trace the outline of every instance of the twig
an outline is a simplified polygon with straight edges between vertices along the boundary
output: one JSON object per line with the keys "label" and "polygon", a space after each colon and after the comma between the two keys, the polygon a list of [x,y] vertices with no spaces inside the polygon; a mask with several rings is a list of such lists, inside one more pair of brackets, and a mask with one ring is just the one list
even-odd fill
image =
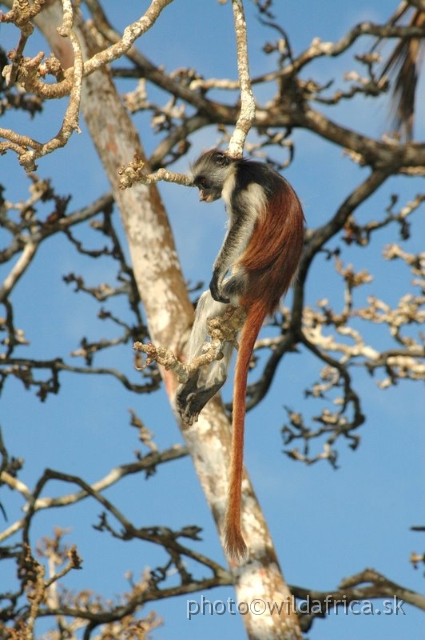
{"label": "twig", "polygon": [[3,284],[0,288],[0,302],[2,302],[6,299],[10,292],[27,269],[35,256],[39,244],[29,240],[26,245],[20,257],[4,280]]}
{"label": "twig", "polygon": [[205,340],[201,354],[188,363],[181,362],[172,351],[161,347],[157,347],[151,343],[145,344],[136,341],[133,348],[140,353],[144,353],[147,357],[143,364],[140,357],[136,356],[136,369],[144,369],[154,361],[168,369],[175,372],[179,383],[184,383],[200,368],[207,365],[216,360],[221,360],[223,347],[226,342],[236,343],[237,335],[243,325],[246,315],[244,308],[240,307],[235,308],[229,305],[224,315],[207,320],[207,329],[210,340]]}
{"label": "twig", "polygon": [[156,173],[145,174],[144,171],[146,164],[135,154],[133,161],[129,162],[128,165],[121,167],[118,172],[121,177],[119,181],[119,188],[123,190],[128,188],[139,182],[148,185],[156,183],[160,181],[172,182],[186,186],[192,186],[192,179],[189,175],[175,173],[163,168],[159,169]]}

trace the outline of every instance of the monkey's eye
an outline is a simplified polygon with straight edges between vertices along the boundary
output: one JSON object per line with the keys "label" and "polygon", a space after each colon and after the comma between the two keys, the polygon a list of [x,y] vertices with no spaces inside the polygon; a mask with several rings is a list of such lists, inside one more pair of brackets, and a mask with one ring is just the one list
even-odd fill
{"label": "monkey's eye", "polygon": [[225,166],[229,163],[229,159],[228,158],[225,154],[221,153],[216,153],[214,158],[215,162],[218,166]]}

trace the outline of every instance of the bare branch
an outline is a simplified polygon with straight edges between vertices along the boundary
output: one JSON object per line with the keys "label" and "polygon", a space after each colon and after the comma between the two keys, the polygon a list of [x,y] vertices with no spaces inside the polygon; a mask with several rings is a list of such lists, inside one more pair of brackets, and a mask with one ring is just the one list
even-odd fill
{"label": "bare branch", "polygon": [[246,28],[246,23],[242,0],[232,0],[232,5],[234,18],[236,41],[238,72],[240,88],[240,100],[241,104],[240,113],[236,123],[235,129],[229,143],[229,153],[233,156],[238,157],[242,155],[246,137],[251,127],[255,117],[255,102],[251,87],[251,83],[248,58],[248,52]]}
{"label": "bare branch", "polygon": [[[15,59],[13,68],[4,70],[11,83],[16,76],[26,90],[50,99],[61,97],[70,93],[70,100],[59,132],[49,141],[43,144],[24,136],[18,136],[14,132],[0,128],[0,137],[6,138],[6,142],[0,143],[0,154],[11,149],[18,154],[20,164],[28,171],[35,171],[37,159],[66,145],[73,131],[79,132],[78,120],[82,78],[92,73],[101,66],[111,62],[126,53],[137,38],[150,29],[162,11],[173,0],[153,0],[143,16],[125,29],[121,40],[107,49],[95,55],[84,64],[80,45],[77,36],[71,28],[74,20],[72,5],[68,0],[63,0],[64,7],[63,22],[58,29],[61,36],[69,38],[73,54],[73,67],[62,73],[67,77],[54,86],[41,83],[38,77],[54,70],[48,64],[43,70],[41,63],[45,55],[41,53],[31,60],[23,60],[21,55]],[[15,4],[12,11],[0,17],[0,22],[14,22],[27,35],[25,31],[29,25],[33,29],[30,21],[38,14],[44,1],[37,0],[31,12],[26,7],[27,3],[22,3],[25,8],[23,13],[15,11],[20,4]]]}

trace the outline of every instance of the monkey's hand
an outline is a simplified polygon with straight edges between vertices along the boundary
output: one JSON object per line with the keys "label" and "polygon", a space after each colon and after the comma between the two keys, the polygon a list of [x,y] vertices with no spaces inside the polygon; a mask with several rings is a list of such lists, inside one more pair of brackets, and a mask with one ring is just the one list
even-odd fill
{"label": "monkey's hand", "polygon": [[221,287],[219,283],[219,279],[218,272],[214,271],[212,279],[209,286],[211,294],[214,300],[226,304],[230,304],[230,299],[225,297],[221,295]]}

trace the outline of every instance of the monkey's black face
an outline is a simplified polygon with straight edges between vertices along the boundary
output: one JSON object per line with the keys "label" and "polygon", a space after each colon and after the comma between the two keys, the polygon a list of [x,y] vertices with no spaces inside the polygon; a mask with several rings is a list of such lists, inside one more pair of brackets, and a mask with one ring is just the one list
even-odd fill
{"label": "monkey's black face", "polygon": [[198,187],[199,191],[199,197],[201,202],[213,202],[221,197],[221,186],[216,186],[212,184],[210,180],[209,180],[203,176],[197,176],[194,180],[194,184]]}

